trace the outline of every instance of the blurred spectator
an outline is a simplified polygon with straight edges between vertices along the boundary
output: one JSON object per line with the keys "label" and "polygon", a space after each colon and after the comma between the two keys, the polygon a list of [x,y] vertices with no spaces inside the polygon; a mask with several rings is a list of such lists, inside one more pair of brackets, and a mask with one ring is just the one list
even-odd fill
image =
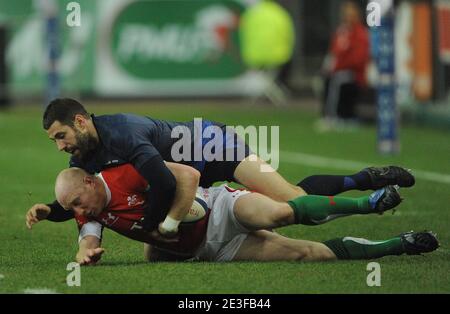
{"label": "blurred spectator", "polygon": [[322,73],[324,80],[324,84],[322,110],[322,117],[319,126],[322,130],[332,128],[336,126],[353,124],[356,120],[356,105],[361,91],[366,85],[366,69],[370,60],[369,47],[369,37],[367,29],[363,23],[359,7],[354,1],[345,1],[341,7],[341,22],[336,31],[332,37],[328,54],[323,62]]}

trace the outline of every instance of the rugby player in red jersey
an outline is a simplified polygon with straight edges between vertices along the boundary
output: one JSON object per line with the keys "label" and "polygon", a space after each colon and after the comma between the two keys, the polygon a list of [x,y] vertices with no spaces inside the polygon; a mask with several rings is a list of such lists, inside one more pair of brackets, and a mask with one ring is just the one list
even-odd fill
{"label": "rugby player in red jersey", "polygon": [[[336,238],[322,243],[288,238],[267,230],[293,224],[318,225],[340,217],[355,214],[382,213],[387,210],[392,209],[400,203],[400,197],[396,189],[391,186],[376,191],[368,196],[357,198],[333,197],[308,195],[299,197],[287,202],[277,202],[261,194],[242,190],[234,190],[225,185],[209,188],[198,188],[198,180],[187,180],[177,175],[179,168],[185,165],[166,163],[177,179],[177,189],[183,189],[193,195],[189,205],[184,208],[169,211],[165,221],[159,225],[159,232],[177,234],[171,241],[164,237],[159,238],[153,233],[149,233],[142,228],[143,208],[147,201],[145,192],[148,188],[148,182],[129,164],[106,169],[97,175],[91,175],[79,168],[64,169],[58,176],[55,188],[56,198],[65,209],[74,211],[80,230],[79,244],[80,248],[76,258],[80,264],[95,264],[104,252],[101,246],[102,227],[107,227],[129,238],[146,243],[147,260],[196,258],[202,260],[213,261],[254,260],[260,261],[293,260],[313,261],[343,259],[370,259],[389,255],[418,254],[435,250],[439,246],[436,237],[432,232],[408,232],[384,241],[371,241],[352,237]],[[208,210],[204,218],[194,223],[185,224],[181,222],[191,207],[195,193],[205,201]],[[167,229],[167,218],[171,219],[177,223]]]}

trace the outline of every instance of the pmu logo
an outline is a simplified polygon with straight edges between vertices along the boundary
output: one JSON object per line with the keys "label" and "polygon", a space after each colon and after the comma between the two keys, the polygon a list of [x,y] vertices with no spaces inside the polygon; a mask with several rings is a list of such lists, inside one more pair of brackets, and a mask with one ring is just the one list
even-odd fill
{"label": "pmu logo", "polygon": [[[168,19],[159,25],[153,24],[151,16],[142,21],[135,19],[131,12],[135,11],[137,6],[145,7],[150,13],[153,4],[149,2],[136,2],[127,7],[121,14],[120,23],[116,25],[118,32],[115,36],[117,40],[116,45],[117,56],[121,62],[151,61],[181,63],[195,63],[219,59],[227,51],[232,51],[233,45],[230,34],[237,29],[239,24],[239,16],[228,8],[221,5],[212,5],[192,11],[187,6],[184,15],[193,15],[193,21],[189,23]],[[159,18],[165,16],[165,12],[160,12]]]}

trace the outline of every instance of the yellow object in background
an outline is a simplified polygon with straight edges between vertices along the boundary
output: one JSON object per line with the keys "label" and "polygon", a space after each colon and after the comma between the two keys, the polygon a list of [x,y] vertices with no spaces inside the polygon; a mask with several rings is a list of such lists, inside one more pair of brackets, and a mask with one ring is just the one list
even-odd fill
{"label": "yellow object in background", "polygon": [[295,40],[294,26],[291,17],[287,11],[278,4],[269,0],[259,2],[259,3],[251,7],[241,16],[240,27],[240,35],[243,61],[247,66],[254,67],[272,67],[281,65],[287,62],[292,56]]}

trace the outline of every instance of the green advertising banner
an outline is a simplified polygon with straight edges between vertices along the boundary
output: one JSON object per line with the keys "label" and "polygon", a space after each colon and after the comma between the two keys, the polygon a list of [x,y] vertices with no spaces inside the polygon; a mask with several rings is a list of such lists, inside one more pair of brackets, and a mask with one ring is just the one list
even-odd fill
{"label": "green advertising banner", "polygon": [[231,78],[242,74],[245,70],[241,62],[238,33],[239,16],[243,8],[235,2],[214,0],[208,1],[195,1],[176,0],[172,1],[147,1],[133,2],[123,8],[115,19],[111,30],[112,36],[111,48],[114,60],[125,71],[136,78],[143,79],[221,79]]}
{"label": "green advertising banner", "polygon": [[237,95],[258,94],[267,84],[267,78],[260,73],[248,71],[242,61],[239,35],[240,17],[246,8],[245,1],[233,0],[158,0],[150,1],[116,0],[99,0],[98,7],[100,28],[96,64],[95,90],[98,94],[113,96],[143,96],[152,95],[156,96]]}

